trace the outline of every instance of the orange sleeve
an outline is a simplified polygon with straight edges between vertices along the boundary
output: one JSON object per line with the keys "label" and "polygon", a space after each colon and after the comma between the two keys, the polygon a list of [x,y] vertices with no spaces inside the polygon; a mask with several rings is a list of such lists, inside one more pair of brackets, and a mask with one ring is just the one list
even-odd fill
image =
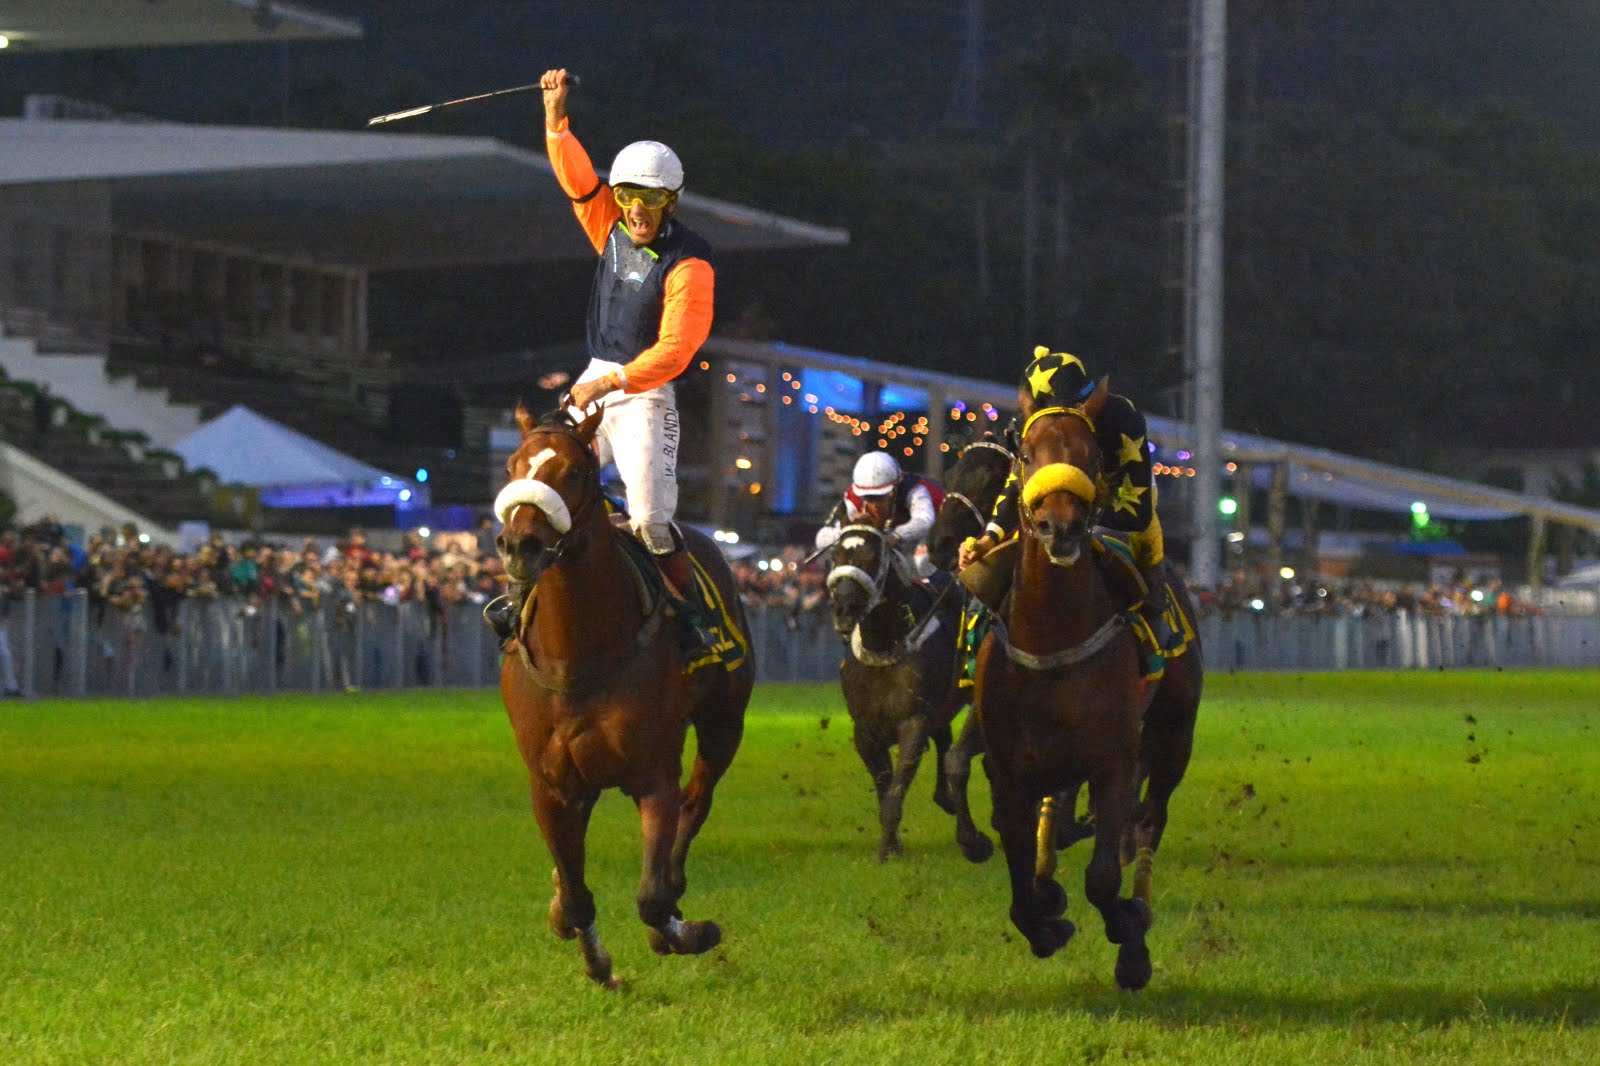
{"label": "orange sleeve", "polygon": [[624,390],[629,393],[645,392],[671,381],[684,371],[709,335],[713,320],[714,290],[714,270],[708,261],[698,258],[685,258],[676,265],[666,278],[660,328],[657,342],[642,352],[622,368]]}
{"label": "orange sleeve", "polygon": [[566,194],[573,202],[573,209],[596,251],[603,249],[611,228],[621,218],[621,210],[597,175],[587,152],[570,130],[569,119],[563,118],[556,129],[546,128],[547,153],[558,181]]}

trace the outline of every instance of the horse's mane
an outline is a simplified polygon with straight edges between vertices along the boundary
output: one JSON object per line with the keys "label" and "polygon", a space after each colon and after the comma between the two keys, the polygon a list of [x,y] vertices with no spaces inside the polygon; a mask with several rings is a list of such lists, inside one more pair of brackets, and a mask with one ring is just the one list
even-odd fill
{"label": "horse's mane", "polygon": [[557,407],[538,416],[535,423],[537,429],[545,429],[573,431],[577,425],[566,407]]}

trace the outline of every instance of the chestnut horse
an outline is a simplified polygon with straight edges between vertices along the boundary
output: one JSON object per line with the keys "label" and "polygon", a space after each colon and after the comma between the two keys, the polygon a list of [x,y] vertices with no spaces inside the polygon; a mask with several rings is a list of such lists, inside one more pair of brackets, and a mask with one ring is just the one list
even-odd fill
{"label": "chestnut horse", "polygon": [[[494,505],[504,525],[496,541],[510,579],[532,587],[501,665],[501,691],[521,755],[530,773],[533,810],[555,866],[548,924],[560,939],[578,938],[589,977],[614,988],[611,960],[595,932],[595,900],[584,880],[586,829],[601,791],[617,787],[635,801],[640,814],[645,856],[636,906],[657,954],[699,954],[718,944],[721,933],[715,922],[682,920],[677,904],[686,890],[686,853],[709,813],[714,788],[737,752],[754,677],[753,652],[731,671],[713,663],[686,675],[674,622],[668,619],[658,579],[650,582],[623,540],[632,535],[608,517],[593,440],[601,411],[576,424],[563,411],[536,421],[519,405],[516,416],[524,438],[507,465],[510,480]],[[683,532],[691,552],[713,581],[734,625],[747,632],[733,575],[713,541],[687,527]],[[687,731],[695,730],[697,754],[687,787],[680,787]]]}
{"label": "chestnut horse", "polygon": [[[1019,439],[1021,546],[1008,607],[980,648],[973,705],[987,751],[983,763],[993,791],[993,823],[1001,838],[1012,885],[1011,919],[1040,958],[1064,946],[1076,930],[1064,916],[1066,896],[1054,878],[1054,850],[1039,844],[1050,839],[1051,797],[1087,784],[1094,817],[1094,848],[1085,877],[1085,895],[1102,916],[1107,938],[1119,948],[1114,976],[1121,988],[1140,989],[1148,983],[1152,967],[1144,937],[1152,921],[1149,896],[1154,854],[1164,830],[1170,796],[1188,767],[1204,671],[1197,640],[1169,663],[1158,682],[1142,681],[1141,652],[1127,607],[1092,534],[1102,457],[1092,427],[1108,396],[1104,380],[1081,408],[1044,408],[1029,418]],[[1121,898],[1122,866],[1130,850],[1137,858],[1134,896]],[[1174,580],[1172,592],[1193,618],[1189,592]]]}
{"label": "chestnut horse", "polygon": [[906,578],[903,558],[886,543],[883,532],[867,522],[846,524],[830,550],[831,566],[826,580],[835,630],[847,643],[840,669],[841,686],[853,727],[854,746],[873,781],[877,797],[881,836],[876,856],[881,862],[904,851],[899,836],[904,800],[930,739],[936,749],[934,802],[952,814],[945,775],[945,756],[951,744],[951,721],[965,701],[957,683],[957,631],[967,594],[951,577],[940,591]]}

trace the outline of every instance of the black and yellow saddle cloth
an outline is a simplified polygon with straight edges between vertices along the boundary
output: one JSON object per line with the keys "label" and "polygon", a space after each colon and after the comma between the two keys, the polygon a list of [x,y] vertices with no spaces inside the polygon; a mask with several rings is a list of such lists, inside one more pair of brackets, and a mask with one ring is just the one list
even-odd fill
{"label": "black and yellow saddle cloth", "polygon": [[[699,561],[691,555],[694,582],[693,597],[707,630],[716,640],[685,664],[684,673],[691,674],[704,667],[716,664],[731,672],[744,662],[749,652],[749,639],[736,623],[716,586]],[[672,597],[650,551],[632,534],[620,537],[649,603],[665,598],[671,604]]]}
{"label": "black and yellow saddle cloth", "polygon": [[[1195,639],[1194,621],[1184,610],[1169,584],[1165,619],[1170,636],[1164,647],[1158,647],[1154,634],[1141,612],[1147,593],[1147,585],[1132,558],[1129,546],[1118,538],[1097,534],[1092,539],[1093,549],[1114,585],[1127,593],[1131,601],[1124,613],[1129,628],[1138,639],[1142,652],[1142,682],[1153,682],[1163,675],[1167,660],[1181,656]],[[974,685],[977,653],[993,624],[994,613],[973,597],[964,612],[958,637],[962,668],[958,683],[962,688]]]}

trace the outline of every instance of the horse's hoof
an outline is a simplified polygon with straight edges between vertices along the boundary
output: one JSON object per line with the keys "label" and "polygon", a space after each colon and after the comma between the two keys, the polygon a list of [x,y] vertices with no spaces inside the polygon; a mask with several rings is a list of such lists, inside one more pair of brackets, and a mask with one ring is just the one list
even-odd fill
{"label": "horse's hoof", "polygon": [[958,838],[958,844],[965,858],[970,862],[976,864],[982,864],[991,858],[995,850],[992,841],[981,832],[972,837],[964,839]]}
{"label": "horse's hoof", "polygon": [[552,897],[549,907],[548,914],[549,925],[552,933],[558,938],[564,940],[571,940],[577,935],[578,931],[568,920],[558,897]]}
{"label": "horse's hoof", "polygon": [[1141,990],[1149,983],[1153,970],[1150,955],[1147,947],[1142,938],[1137,941],[1124,943],[1119,948],[1115,969],[1115,979],[1120,988],[1131,991]]}
{"label": "horse's hoof", "polygon": [[706,952],[720,943],[722,933],[719,926],[714,921],[680,921],[674,917],[665,927],[647,927],[647,936],[652,951],[659,955],[696,955]]}
{"label": "horse's hoof", "polygon": [[1040,922],[1036,932],[1028,937],[1031,950],[1036,957],[1043,959],[1051,956],[1067,944],[1075,933],[1075,926],[1071,921],[1063,918],[1053,918]]}
{"label": "horse's hoof", "polygon": [[903,855],[903,845],[897,840],[889,840],[883,842],[878,849],[877,858],[880,863],[886,862],[891,858]]}
{"label": "horse's hoof", "polygon": [[700,954],[710,950],[720,943],[722,936],[720,928],[714,921],[705,921],[684,923],[690,928],[692,945],[689,954]]}
{"label": "horse's hoof", "polygon": [[1059,918],[1065,913],[1068,903],[1067,895],[1059,883],[1052,879],[1035,882],[1035,904],[1041,914],[1047,918]]}

